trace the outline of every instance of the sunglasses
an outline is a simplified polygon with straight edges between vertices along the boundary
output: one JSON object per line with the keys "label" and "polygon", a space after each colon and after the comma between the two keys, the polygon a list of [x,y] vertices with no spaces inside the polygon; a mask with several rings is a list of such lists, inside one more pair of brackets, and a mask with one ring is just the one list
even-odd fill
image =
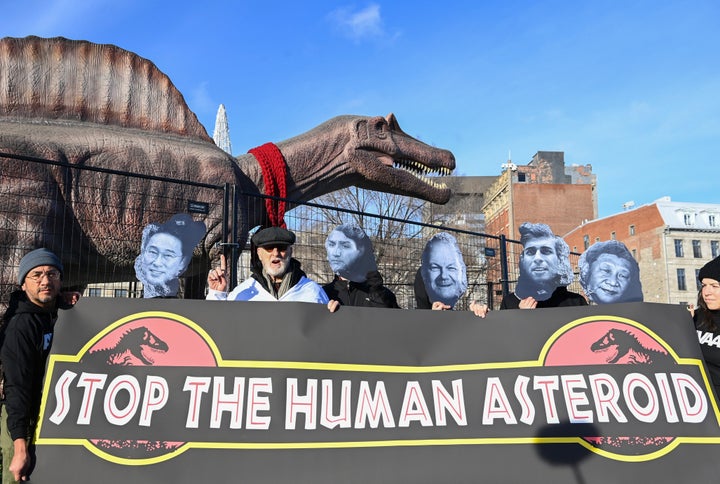
{"label": "sunglasses", "polygon": [[268,252],[272,252],[275,248],[276,250],[277,248],[278,252],[286,252],[289,246],[290,245],[284,244],[272,244],[268,245],[265,245],[261,247],[263,249]]}

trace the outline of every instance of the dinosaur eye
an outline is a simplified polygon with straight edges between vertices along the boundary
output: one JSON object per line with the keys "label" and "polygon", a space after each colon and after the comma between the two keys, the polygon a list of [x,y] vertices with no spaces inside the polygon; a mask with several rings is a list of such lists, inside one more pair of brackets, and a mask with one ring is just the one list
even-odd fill
{"label": "dinosaur eye", "polygon": [[383,139],[387,138],[387,121],[383,118],[378,118],[372,125],[372,129],[374,134],[376,138]]}

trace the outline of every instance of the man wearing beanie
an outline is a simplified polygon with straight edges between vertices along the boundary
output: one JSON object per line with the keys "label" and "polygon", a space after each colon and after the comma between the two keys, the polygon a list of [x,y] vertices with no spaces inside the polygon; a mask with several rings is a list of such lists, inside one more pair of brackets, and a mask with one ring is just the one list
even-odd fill
{"label": "man wearing beanie", "polygon": [[701,268],[698,274],[698,278],[701,284],[701,288],[698,296],[697,307],[693,314],[693,318],[697,332],[702,353],[706,363],[715,388],[716,397],[720,397],[720,346],[718,342],[720,338],[720,256],[709,262]]}
{"label": "man wearing beanie", "polygon": [[308,278],[302,269],[299,261],[292,257],[293,248],[296,238],[294,233],[282,227],[268,227],[257,231],[251,238],[251,276],[227,294],[226,263],[225,257],[221,255],[220,268],[210,270],[207,281],[209,290],[206,300],[260,301],[298,301],[325,304],[332,313],[339,307],[338,301],[331,301],[320,285]]}
{"label": "man wearing beanie", "polygon": [[43,379],[47,357],[50,351],[57,314],[63,268],[61,261],[55,254],[46,249],[36,249],[23,256],[19,266],[18,281],[22,290],[15,293],[16,303],[12,317],[7,324],[0,354],[2,369],[4,399],[1,412],[2,422],[0,432],[0,443],[2,447],[3,460],[2,483],[12,483],[27,480],[34,464],[34,445],[32,441],[39,412]]}

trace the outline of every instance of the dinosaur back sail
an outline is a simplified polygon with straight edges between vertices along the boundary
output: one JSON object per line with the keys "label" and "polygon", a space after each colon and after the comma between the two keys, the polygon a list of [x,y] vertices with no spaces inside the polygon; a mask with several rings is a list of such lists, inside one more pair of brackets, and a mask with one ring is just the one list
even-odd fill
{"label": "dinosaur back sail", "polygon": [[0,38],[0,117],[26,121],[30,119],[88,122],[176,134],[212,142],[207,133],[169,78],[150,61],[117,46],[65,39],[61,37],[47,39],[33,36],[24,38]]}

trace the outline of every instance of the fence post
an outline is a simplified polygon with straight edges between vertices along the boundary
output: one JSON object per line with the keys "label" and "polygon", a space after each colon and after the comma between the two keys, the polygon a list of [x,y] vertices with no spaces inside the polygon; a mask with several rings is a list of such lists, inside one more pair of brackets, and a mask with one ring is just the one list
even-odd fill
{"label": "fence post", "polygon": [[[230,217],[235,215],[235,193],[234,186],[229,183],[225,183],[223,189],[222,231],[222,238],[220,243],[221,253],[225,256],[227,264],[226,273],[228,287],[225,289],[229,292],[235,285],[237,266],[236,253],[234,249],[234,241],[230,228]],[[230,247],[230,252],[228,255],[228,247]]]}
{"label": "fence post", "polygon": [[486,281],[487,301],[488,309],[490,310],[494,310],[494,285],[493,281]]}
{"label": "fence post", "polygon": [[238,284],[238,278],[237,270],[239,259],[239,255],[242,249],[239,245],[238,240],[238,220],[240,220],[239,214],[238,189],[237,185],[233,184],[232,187],[232,216],[231,249],[231,259],[232,263],[231,268],[230,277],[228,281],[228,289],[233,288]]}
{"label": "fence post", "polygon": [[508,268],[507,251],[507,240],[504,234],[500,234],[500,252],[501,274],[501,280],[503,296],[504,297],[509,294],[509,286],[508,282],[509,276]]}

